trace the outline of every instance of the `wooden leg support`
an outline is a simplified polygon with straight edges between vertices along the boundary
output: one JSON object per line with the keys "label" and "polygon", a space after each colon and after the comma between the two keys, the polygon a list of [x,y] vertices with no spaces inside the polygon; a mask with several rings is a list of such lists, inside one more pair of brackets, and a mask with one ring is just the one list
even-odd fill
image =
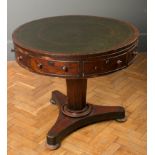
{"label": "wooden leg support", "polygon": [[[59,106],[59,110],[60,109],[58,118],[55,124],[50,130],[47,135],[47,146],[51,149],[57,149],[60,145],[62,139],[69,134],[78,129],[87,125],[101,121],[111,120],[122,119],[125,117],[125,111],[123,107],[117,106],[103,106],[88,104],[85,105],[85,109],[76,111],[75,109],[69,112],[74,114],[72,115],[63,112],[65,105],[67,105],[67,98],[65,95],[58,91],[54,91],[53,93],[52,91],[52,100],[55,104]],[[82,113],[86,113],[83,115],[79,114],[80,112]]]}

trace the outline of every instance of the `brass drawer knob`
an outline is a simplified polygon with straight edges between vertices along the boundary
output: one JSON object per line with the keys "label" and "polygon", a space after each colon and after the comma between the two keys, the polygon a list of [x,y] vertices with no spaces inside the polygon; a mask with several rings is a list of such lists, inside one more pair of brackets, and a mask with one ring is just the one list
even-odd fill
{"label": "brass drawer knob", "polygon": [[63,71],[67,72],[68,70],[67,66],[63,66],[62,69]]}
{"label": "brass drawer knob", "polygon": [[117,64],[119,65],[123,62],[121,60],[117,60]]}
{"label": "brass drawer knob", "polygon": [[24,58],[21,56],[19,56],[17,57],[18,61],[22,60]]}
{"label": "brass drawer knob", "polygon": [[11,52],[15,52],[15,49],[11,49]]}
{"label": "brass drawer knob", "polygon": [[40,63],[37,65],[39,69],[42,69],[43,68],[43,64],[41,63]]}

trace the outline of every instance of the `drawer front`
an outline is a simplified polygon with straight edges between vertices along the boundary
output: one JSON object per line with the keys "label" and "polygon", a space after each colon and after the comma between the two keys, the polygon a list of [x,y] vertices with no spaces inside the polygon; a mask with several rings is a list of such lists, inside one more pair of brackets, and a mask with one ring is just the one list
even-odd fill
{"label": "drawer front", "polygon": [[26,68],[28,68],[30,61],[30,57],[27,52],[22,50],[22,49],[17,48],[16,51],[15,55],[16,57],[16,61],[21,65]]}
{"label": "drawer front", "polygon": [[125,67],[126,65],[127,67],[127,53],[123,54],[118,56],[112,57],[108,59],[105,60],[103,66],[104,64],[103,71],[104,72],[106,73],[118,70]]}
{"label": "drawer front", "polygon": [[102,59],[94,61],[85,61],[83,64],[83,74],[85,77],[89,76],[87,77],[99,74],[105,74],[109,72],[114,72],[112,71],[118,70],[126,66],[127,64],[127,53],[123,54],[118,56],[112,57],[106,59]]}
{"label": "drawer front", "polygon": [[85,61],[83,64],[83,71],[84,75],[90,75],[100,73],[104,72],[103,71],[103,60],[100,60],[96,61]]}
{"label": "drawer front", "polygon": [[62,76],[69,75],[67,76],[78,75],[79,73],[79,62],[62,61],[48,60],[50,59],[41,58],[37,58],[33,57],[32,59],[31,57],[31,69],[37,72],[44,74],[54,75],[58,75]]}

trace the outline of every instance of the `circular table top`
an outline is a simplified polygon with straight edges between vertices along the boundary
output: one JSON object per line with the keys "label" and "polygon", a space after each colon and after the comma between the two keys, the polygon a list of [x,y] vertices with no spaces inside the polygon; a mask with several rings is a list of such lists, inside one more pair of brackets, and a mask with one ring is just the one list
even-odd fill
{"label": "circular table top", "polygon": [[83,16],[73,15],[71,16],[61,16],[45,18],[33,21],[25,24],[16,29],[13,34],[13,39],[14,43],[24,48],[34,51],[49,52],[47,53],[51,54],[77,55],[85,55],[97,53],[101,53],[117,49],[122,48],[132,43],[137,39],[138,33],[137,29],[133,25],[129,23],[109,18],[90,16]]}

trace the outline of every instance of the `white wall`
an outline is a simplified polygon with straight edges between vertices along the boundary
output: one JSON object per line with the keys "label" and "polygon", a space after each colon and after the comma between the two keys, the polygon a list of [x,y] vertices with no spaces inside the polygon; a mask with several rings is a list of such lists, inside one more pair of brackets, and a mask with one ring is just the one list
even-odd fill
{"label": "white wall", "polygon": [[12,40],[11,36],[14,29],[20,25],[26,22],[36,19],[44,17],[63,15],[77,14],[84,15],[90,15],[103,16],[116,18],[129,21],[136,25],[139,29],[141,33],[140,46],[142,50],[146,50],[146,0],[8,0],[8,60],[14,59],[13,55],[15,55],[10,52],[10,48],[12,47]]}

